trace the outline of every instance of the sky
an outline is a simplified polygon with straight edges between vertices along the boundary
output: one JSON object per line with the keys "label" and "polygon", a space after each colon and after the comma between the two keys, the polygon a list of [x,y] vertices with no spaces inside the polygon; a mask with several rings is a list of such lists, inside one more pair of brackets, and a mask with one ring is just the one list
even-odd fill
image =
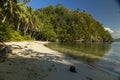
{"label": "sky", "polygon": [[34,10],[46,7],[50,5],[56,6],[56,5],[60,3],[61,4],[65,7],[71,10],[76,10],[78,8],[81,10],[79,11],[84,11],[85,9],[85,11],[93,16],[93,18],[102,24],[103,24],[104,28],[109,31],[110,31],[110,34],[111,32],[113,38],[120,38],[120,6],[117,2],[117,0],[31,0],[31,2],[27,5],[30,6],[34,9]]}

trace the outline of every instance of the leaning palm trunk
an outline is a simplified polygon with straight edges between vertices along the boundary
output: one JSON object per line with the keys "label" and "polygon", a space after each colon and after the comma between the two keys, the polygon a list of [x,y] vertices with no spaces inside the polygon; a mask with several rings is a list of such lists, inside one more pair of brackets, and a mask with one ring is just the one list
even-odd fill
{"label": "leaning palm trunk", "polygon": [[25,36],[27,32],[29,27],[29,25],[28,23],[24,30],[24,34]]}
{"label": "leaning palm trunk", "polygon": [[3,19],[2,22],[3,23],[4,23],[7,17],[7,14],[6,14]]}
{"label": "leaning palm trunk", "polygon": [[17,26],[17,31],[19,31],[20,27],[20,21]]}

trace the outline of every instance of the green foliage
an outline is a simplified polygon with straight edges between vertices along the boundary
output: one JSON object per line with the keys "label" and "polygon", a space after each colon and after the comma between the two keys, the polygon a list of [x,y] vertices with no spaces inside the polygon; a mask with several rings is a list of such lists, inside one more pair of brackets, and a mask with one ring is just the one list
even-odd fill
{"label": "green foliage", "polygon": [[[71,11],[70,10],[65,8],[60,4],[59,3],[56,7],[52,6],[49,6],[45,8],[37,10],[36,13],[36,14],[38,17],[40,21],[42,20],[41,24],[42,23],[46,26],[42,27],[46,30],[43,32],[39,32],[42,33],[42,38],[47,38],[44,40],[50,40],[51,36],[51,35],[55,35],[54,39],[58,40],[62,42],[69,41],[75,41],[92,42],[111,42],[112,40],[111,34],[103,28],[103,26],[98,22],[94,19],[93,18],[91,15],[85,12],[80,12],[79,10]],[[48,28],[47,26],[52,26],[49,28],[51,29],[46,29]]]}
{"label": "green foliage", "polygon": [[40,35],[41,40],[50,41],[55,41],[56,37],[56,33],[55,33],[53,28],[49,27],[43,27],[45,28],[41,31],[39,37]]}
{"label": "green foliage", "polygon": [[23,35],[23,40],[33,40],[30,35],[25,35],[24,37]]}
{"label": "green foliage", "polygon": [[20,34],[20,33],[14,30],[10,30],[12,31],[7,35],[11,37],[7,40],[12,41],[23,41],[24,39]]}
{"label": "green foliage", "polygon": [[40,40],[57,41],[55,40],[62,42],[80,41],[87,42],[111,42],[112,40],[111,34],[107,31],[105,31],[105,30],[101,24],[94,19],[93,18],[91,15],[85,12],[80,12],[79,9],[75,10],[76,11],[71,11],[68,9],[63,7],[62,4],[58,4],[57,6],[50,6],[34,11],[30,7],[26,7],[26,6],[23,2],[29,2],[29,0],[23,0],[19,2],[18,0],[2,0],[0,4],[0,22],[1,20],[0,27],[0,41],[11,41],[9,40],[16,41],[27,40],[31,39],[31,36],[34,39]]}
{"label": "green foliage", "polygon": [[15,27],[12,25],[10,25],[6,23],[0,23],[0,40],[1,42],[10,41],[21,41],[25,40],[30,39],[30,38],[26,36],[24,37],[21,36],[20,32],[16,31],[13,29]]}

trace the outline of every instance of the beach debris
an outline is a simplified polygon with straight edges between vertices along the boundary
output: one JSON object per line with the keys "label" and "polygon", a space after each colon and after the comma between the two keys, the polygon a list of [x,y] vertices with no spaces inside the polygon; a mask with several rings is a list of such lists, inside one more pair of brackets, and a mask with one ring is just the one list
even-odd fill
{"label": "beach debris", "polygon": [[11,45],[7,45],[4,43],[0,43],[0,62],[4,62],[7,57],[8,53],[12,53],[12,46]]}
{"label": "beach debris", "polygon": [[56,72],[57,70],[57,69],[54,64],[50,66],[55,70]]}
{"label": "beach debris", "polygon": [[10,45],[6,45],[5,49],[4,47],[4,52],[7,53],[12,53],[12,46]]}
{"label": "beach debris", "polygon": [[57,71],[57,69],[54,64],[50,66],[52,67],[47,70],[51,71]]}
{"label": "beach debris", "polygon": [[71,67],[70,65],[69,71],[75,73],[77,73],[76,68],[76,67],[72,65]]}
{"label": "beach debris", "polygon": [[28,46],[24,46],[24,48],[28,48]]}
{"label": "beach debris", "polygon": [[12,53],[12,46],[11,45],[7,45],[3,43],[0,43],[0,56],[2,56],[2,57],[7,55],[7,53]]}

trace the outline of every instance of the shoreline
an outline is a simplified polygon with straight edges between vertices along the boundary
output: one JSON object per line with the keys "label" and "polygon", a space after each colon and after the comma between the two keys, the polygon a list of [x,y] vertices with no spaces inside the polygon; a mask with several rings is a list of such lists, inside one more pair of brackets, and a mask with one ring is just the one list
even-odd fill
{"label": "shoreline", "polygon": [[[53,47],[51,47],[51,45],[44,45],[53,50],[58,51],[67,55],[74,58],[75,59],[79,61],[81,61],[84,62],[86,64],[90,65],[90,66],[94,66],[96,68],[105,72],[107,72],[108,74],[112,74],[119,77],[120,74],[117,71],[114,71],[114,69],[111,69],[106,65],[107,67],[104,67],[104,65],[98,64],[96,63],[92,65],[92,64],[87,63],[86,61],[79,59],[79,57],[82,57],[82,54],[85,55],[83,57],[85,56],[85,57],[90,57],[92,59],[96,58],[97,59],[100,59],[103,58],[102,60],[105,60],[105,61],[116,62],[119,63],[120,62],[113,59],[105,58],[99,56],[93,55],[92,54],[88,54],[88,53],[81,52],[82,50],[79,52],[79,51],[74,51],[74,48],[72,52],[72,48],[69,48],[69,47],[59,46],[59,44],[58,44],[57,48],[53,46],[56,46],[56,45],[52,44]],[[65,50],[63,48],[66,48]],[[78,55],[76,55],[77,53]],[[66,50],[66,49],[68,49]],[[92,57],[92,56],[94,56]],[[79,56],[79,57],[78,57]],[[108,67],[108,68],[107,67]]]}
{"label": "shoreline", "polygon": [[[10,58],[9,56],[8,61],[3,62],[5,63],[0,63],[0,71],[4,72],[4,74],[0,74],[0,77],[2,77],[6,80],[10,80],[7,78],[11,78],[12,75],[12,80],[16,80],[18,76],[23,78],[17,79],[20,80],[39,80],[74,80],[101,80],[102,77],[102,80],[116,80],[120,79],[116,76],[111,74],[108,74],[108,72],[101,70],[98,69],[82,62],[76,60],[69,56],[65,55],[61,53],[50,49],[43,45],[49,42],[35,41],[31,41],[33,42],[8,42],[5,44],[10,45],[18,45],[24,47],[22,48],[24,49],[13,49],[13,51],[14,55],[10,55]],[[72,65],[74,65],[76,67],[77,73],[73,73],[69,71],[69,67]],[[18,67],[18,69],[22,69],[23,70],[22,72],[18,70],[18,72],[15,71],[17,73],[13,77],[14,71],[15,70],[11,70],[13,66],[14,67],[17,69],[16,67]],[[31,79],[30,79],[25,75],[28,75],[29,72],[32,76],[33,75]],[[10,61],[14,62],[14,65],[12,62],[11,69],[5,69],[10,67]],[[13,73],[13,74],[7,74],[7,76],[5,73],[8,72],[8,71],[12,73]],[[5,75],[8,77],[3,76]],[[28,47],[24,48],[26,46]],[[25,74],[24,76],[22,75]],[[41,73],[42,71],[42,75]]]}
{"label": "shoreline", "polygon": [[104,68],[97,66],[98,67],[94,67],[102,71],[114,76],[119,77],[120,77],[118,73],[113,72]]}

